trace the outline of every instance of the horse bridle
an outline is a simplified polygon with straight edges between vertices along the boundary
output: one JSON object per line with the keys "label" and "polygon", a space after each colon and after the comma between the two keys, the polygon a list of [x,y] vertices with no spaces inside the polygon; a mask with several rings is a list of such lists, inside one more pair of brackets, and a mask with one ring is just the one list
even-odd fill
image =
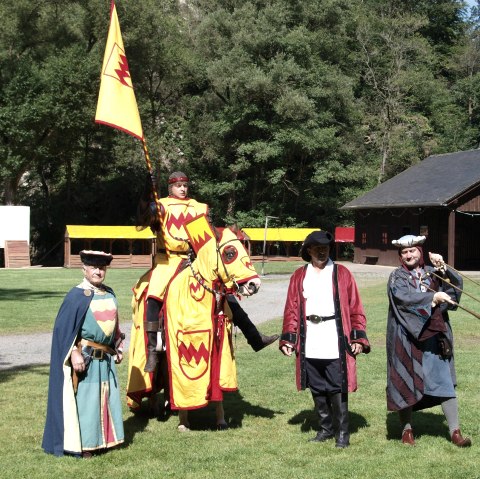
{"label": "horse bridle", "polygon": [[238,291],[240,287],[233,276],[234,275],[229,275],[224,261],[223,260],[222,255],[220,249],[222,248],[229,243],[235,242],[236,241],[240,242],[241,241],[237,238],[233,238],[233,239],[228,240],[221,244],[217,244],[216,250],[217,252],[217,272],[219,268],[218,261],[219,256],[221,258],[221,262],[224,269],[225,275],[228,278],[232,281],[235,287],[235,291]]}
{"label": "horse bridle", "polygon": [[222,255],[220,250],[229,243],[236,241],[241,241],[237,238],[236,238],[225,241],[224,243],[216,245],[217,260],[217,264],[216,269],[218,275],[219,267],[219,256],[223,267],[226,277],[233,282],[234,286],[233,290],[225,288],[222,288],[218,290],[209,287],[205,282],[204,278],[197,272],[195,272],[192,263],[190,256],[187,260],[187,262],[191,270],[194,277],[202,287],[211,293],[215,295],[219,295],[224,296],[233,292],[237,291],[240,287],[234,278],[229,274],[226,266],[223,260]]}

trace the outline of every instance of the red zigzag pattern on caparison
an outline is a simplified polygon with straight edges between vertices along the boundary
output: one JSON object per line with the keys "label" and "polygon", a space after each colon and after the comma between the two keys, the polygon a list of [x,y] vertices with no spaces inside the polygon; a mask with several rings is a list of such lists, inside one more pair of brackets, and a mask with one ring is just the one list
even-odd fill
{"label": "red zigzag pattern on caparison", "polygon": [[197,293],[201,288],[201,286],[199,282],[195,283],[196,284],[190,283],[189,285],[190,291],[193,293]]}
{"label": "red zigzag pattern on caparison", "polygon": [[203,342],[201,344],[198,350],[191,344],[187,348],[182,341],[179,345],[179,357],[184,356],[188,363],[190,363],[191,359],[194,358],[197,366],[202,358],[208,363],[209,354]]}

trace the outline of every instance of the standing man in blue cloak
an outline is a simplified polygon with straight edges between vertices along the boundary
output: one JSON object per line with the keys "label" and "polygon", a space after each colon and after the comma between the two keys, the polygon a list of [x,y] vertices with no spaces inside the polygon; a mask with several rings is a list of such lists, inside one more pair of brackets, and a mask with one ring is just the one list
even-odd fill
{"label": "standing man in blue cloak", "polygon": [[80,251],[84,277],[82,282],[70,290],[62,303],[55,322],[52,339],[47,414],[42,446],[46,453],[62,456],[66,454],[87,458],[96,453],[121,444],[124,440],[123,421],[118,379],[115,365],[122,361],[123,335],[119,328],[117,299],[112,289],[103,284],[107,267],[113,259],[112,255],[99,251]]}

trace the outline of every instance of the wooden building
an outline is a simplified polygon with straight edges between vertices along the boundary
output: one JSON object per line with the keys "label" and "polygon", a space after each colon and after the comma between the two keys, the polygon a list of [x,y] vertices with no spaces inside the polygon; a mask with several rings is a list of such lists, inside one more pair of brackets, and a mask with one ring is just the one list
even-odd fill
{"label": "wooden building", "polygon": [[431,156],[342,207],[355,212],[354,262],[394,266],[399,265],[398,250],[390,242],[406,234],[425,235],[427,239],[425,246],[425,250],[442,254],[447,263],[458,269],[467,270],[480,270],[480,150],[469,151]]}
{"label": "wooden building", "polygon": [[152,259],[155,252],[155,236],[149,228],[137,232],[136,226],[101,226],[67,225],[65,234],[64,247],[64,267],[81,267],[79,252],[84,249],[95,250],[101,250],[112,254],[114,258],[110,267],[115,268],[125,268],[136,267],[149,269],[152,265]]}
{"label": "wooden building", "polygon": [[4,256],[5,268],[21,268],[30,267],[31,264],[30,259],[30,251],[28,242],[26,241],[5,240],[4,247]]}

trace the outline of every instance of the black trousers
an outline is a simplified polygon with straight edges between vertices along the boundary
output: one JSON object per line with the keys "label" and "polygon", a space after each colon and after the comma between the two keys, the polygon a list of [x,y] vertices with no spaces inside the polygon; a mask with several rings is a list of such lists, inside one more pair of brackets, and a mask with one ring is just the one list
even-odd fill
{"label": "black trousers", "polygon": [[307,385],[313,395],[328,394],[341,393],[342,378],[341,367],[341,362],[339,358],[335,359],[325,359],[305,358],[307,381]]}

